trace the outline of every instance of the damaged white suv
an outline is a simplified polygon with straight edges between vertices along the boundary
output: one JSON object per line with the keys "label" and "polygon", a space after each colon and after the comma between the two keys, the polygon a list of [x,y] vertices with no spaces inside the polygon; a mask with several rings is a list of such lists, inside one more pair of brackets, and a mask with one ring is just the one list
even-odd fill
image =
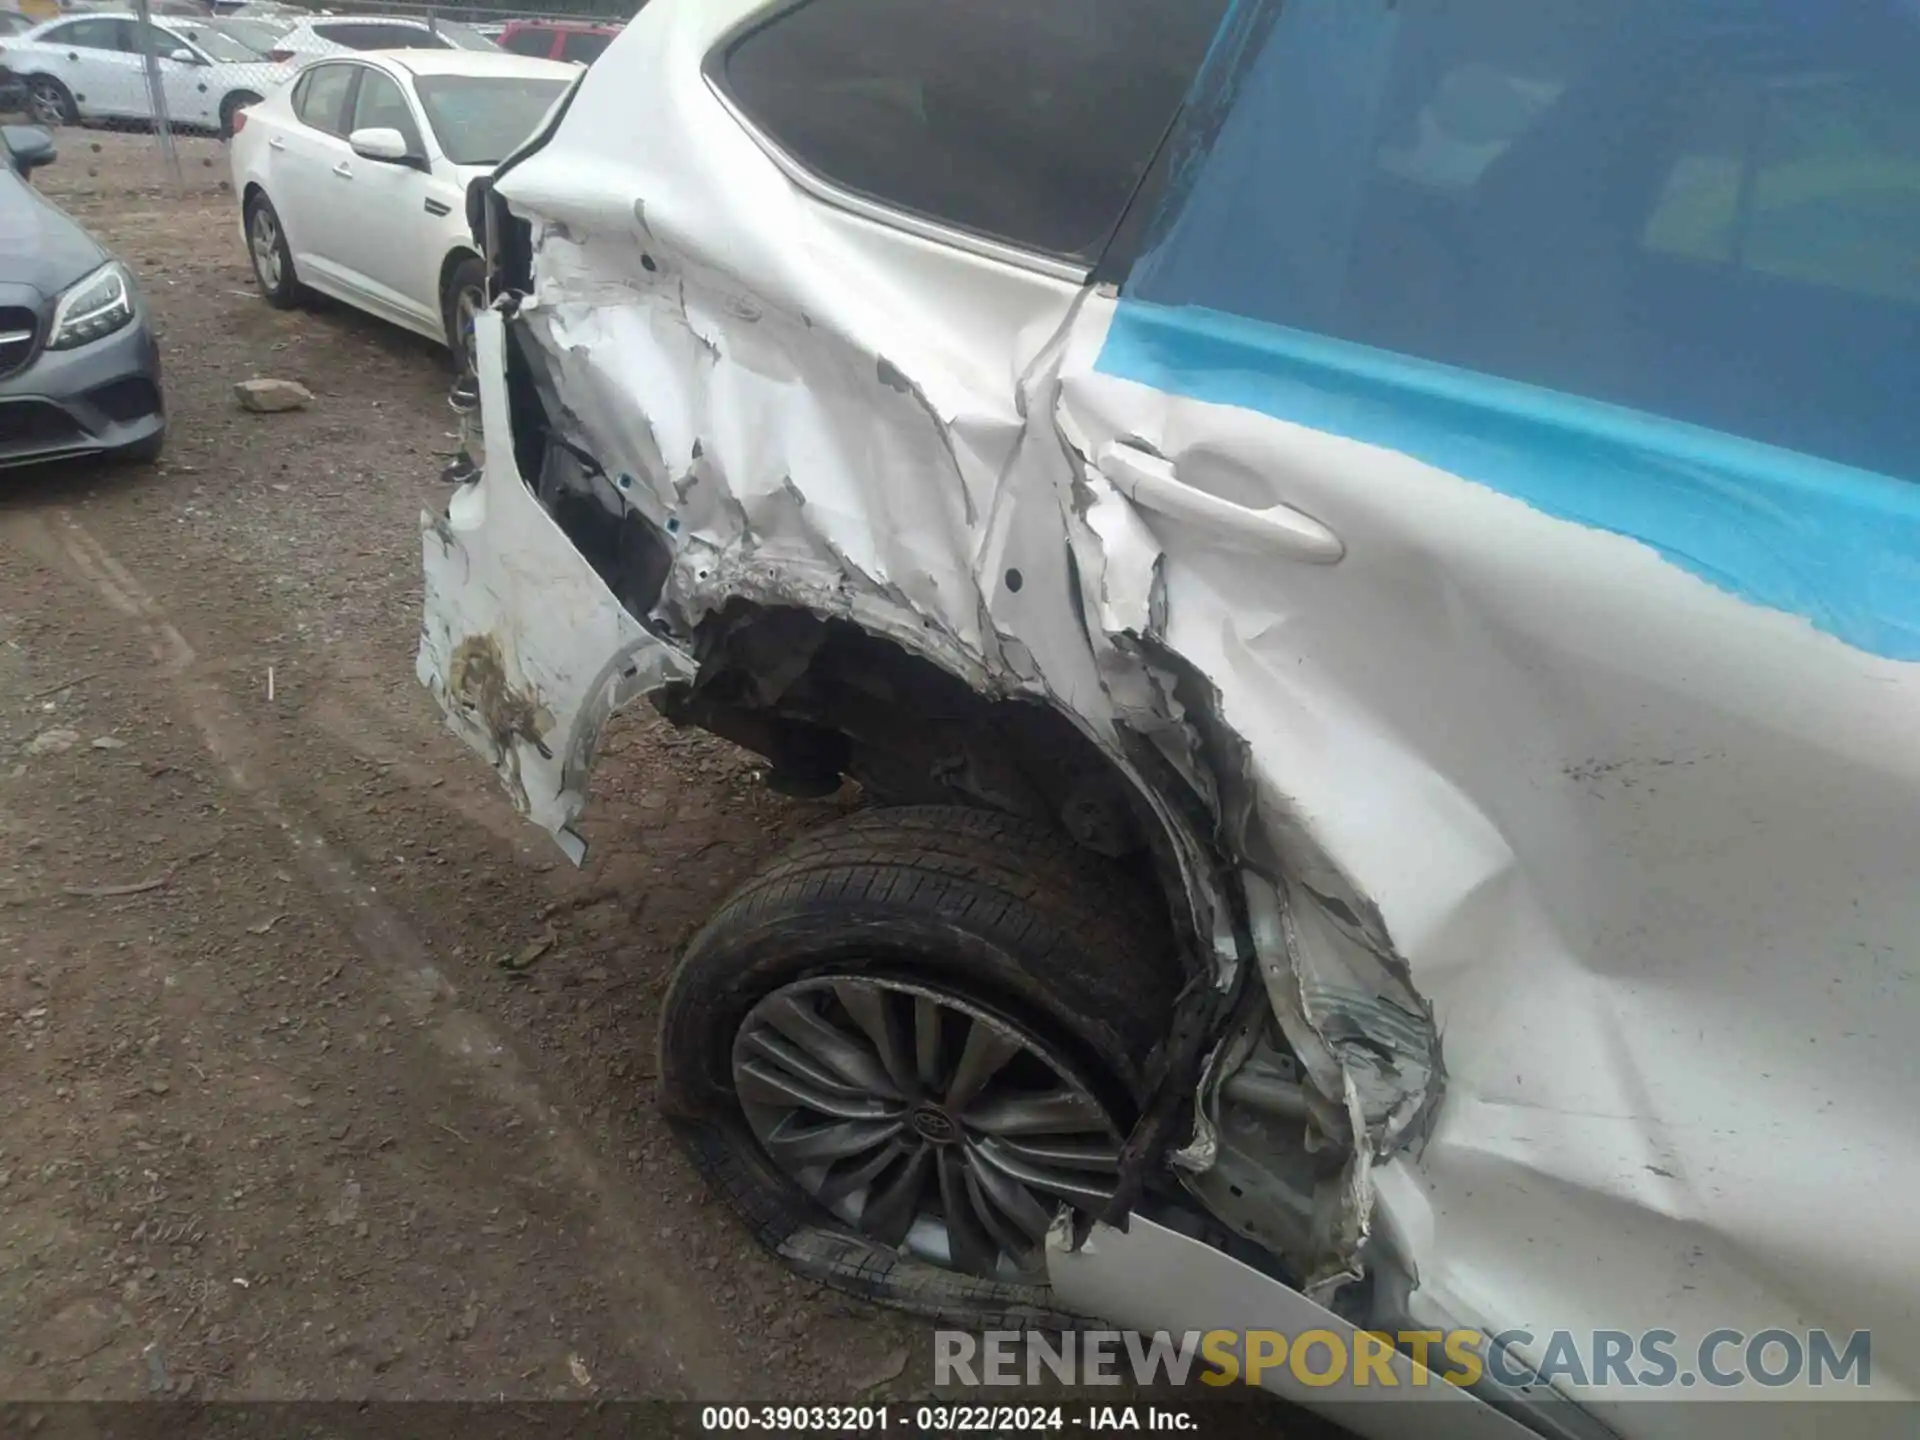
{"label": "damaged white suv", "polygon": [[[428,518],[421,678],[527,811],[569,851],[606,717],[636,698],[767,756],[775,786],[818,795],[856,779],[872,806],[811,838],[727,902],[683,958],[661,1030],[663,1099],[696,1158],[766,1243],[809,1275],[926,1312],[986,1325],[1092,1315],[1140,1329],[1385,1331],[1405,1380],[1422,1331],[1483,1337],[1481,1372],[1355,1413],[1369,1432],[1677,1436],[1813,1433],[1804,1407],[1688,1404],[1717,1396],[1912,1400],[1920,1366],[1920,542],[1920,6],[1890,0],[654,0],[475,200],[497,298],[476,329],[481,440],[445,515]],[[1873,1433],[1898,1407],[1822,1406],[1819,1434]],[[1262,1378],[1323,1403],[1324,1351]]]}

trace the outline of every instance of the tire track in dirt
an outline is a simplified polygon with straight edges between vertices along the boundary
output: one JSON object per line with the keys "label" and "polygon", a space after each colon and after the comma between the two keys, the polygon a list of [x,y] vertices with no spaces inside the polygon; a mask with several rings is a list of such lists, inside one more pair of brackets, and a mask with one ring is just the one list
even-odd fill
{"label": "tire track in dirt", "polygon": [[94,592],[111,612],[138,626],[148,642],[157,677],[194,728],[231,789],[285,837],[293,862],[314,893],[335,913],[402,1009],[414,1020],[425,1021],[437,1054],[484,1094],[524,1117],[576,1200],[590,1209],[611,1253],[605,1270],[623,1282],[632,1314],[647,1323],[626,1329],[644,1364],[686,1394],[711,1396],[738,1393],[738,1378],[708,1350],[677,1344],[675,1336],[700,1336],[720,1327],[692,1275],[678,1276],[674,1260],[635,1266],[652,1248],[652,1229],[622,1201],[586,1142],[545,1098],[513,1048],[487,1019],[461,1004],[459,994],[403,917],[357,872],[347,856],[304,818],[289,811],[273,778],[272,747],[239,717],[226,693],[196,672],[196,651],[153,596],[68,509],[51,516],[8,516],[7,527],[31,552],[57,561]]}

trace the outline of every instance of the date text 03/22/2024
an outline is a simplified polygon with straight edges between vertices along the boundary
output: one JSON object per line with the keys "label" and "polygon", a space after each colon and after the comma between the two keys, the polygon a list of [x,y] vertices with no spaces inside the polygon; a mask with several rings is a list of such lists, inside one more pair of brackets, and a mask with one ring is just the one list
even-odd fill
{"label": "date text 03/22/2024", "polygon": [[935,1436],[975,1433],[1147,1432],[1201,1434],[1201,1421],[1191,1409],[1153,1405],[880,1405],[854,1406],[705,1406],[701,1413],[701,1430],[715,1433],[822,1434],[896,1433],[905,1436]]}

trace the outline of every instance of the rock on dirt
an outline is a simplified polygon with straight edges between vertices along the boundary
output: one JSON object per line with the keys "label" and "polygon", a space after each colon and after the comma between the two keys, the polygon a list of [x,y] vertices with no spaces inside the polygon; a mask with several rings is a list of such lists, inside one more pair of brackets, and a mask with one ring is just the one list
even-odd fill
{"label": "rock on dirt", "polygon": [[70,728],[59,727],[46,730],[37,735],[24,746],[24,753],[34,757],[64,753],[73,748],[80,740],[79,734]]}
{"label": "rock on dirt", "polygon": [[273,413],[306,409],[314,399],[311,391],[297,382],[270,378],[254,378],[236,383],[234,393],[242,409],[258,413]]}

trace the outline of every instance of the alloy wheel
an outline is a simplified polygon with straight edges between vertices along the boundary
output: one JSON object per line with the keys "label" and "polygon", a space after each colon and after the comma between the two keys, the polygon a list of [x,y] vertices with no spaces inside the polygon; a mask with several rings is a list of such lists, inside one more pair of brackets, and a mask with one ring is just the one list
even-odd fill
{"label": "alloy wheel", "polygon": [[31,117],[35,123],[45,127],[58,127],[64,125],[66,118],[65,106],[59,93],[51,89],[36,86],[31,90],[29,108]]}
{"label": "alloy wheel", "polygon": [[280,288],[282,276],[278,229],[273,214],[264,205],[255,207],[249,227],[250,249],[257,276],[266,290],[276,291]]}
{"label": "alloy wheel", "polygon": [[458,355],[464,375],[477,374],[477,360],[475,334],[475,319],[485,307],[484,291],[476,287],[463,287],[457,293],[455,299],[455,332],[459,342]]}
{"label": "alloy wheel", "polygon": [[1044,1270],[1044,1237],[1062,1205],[1094,1211],[1110,1200],[1116,1187],[1122,1137],[1113,1117],[1066,1060],[1022,1027],[969,1001],[923,985],[877,978],[840,976],[806,980],[777,989],[752,1009],[735,1036],[731,1069],[742,1107],[759,1145],[778,1168],[838,1218],[875,1240],[955,1270],[991,1278],[1030,1279]]}

